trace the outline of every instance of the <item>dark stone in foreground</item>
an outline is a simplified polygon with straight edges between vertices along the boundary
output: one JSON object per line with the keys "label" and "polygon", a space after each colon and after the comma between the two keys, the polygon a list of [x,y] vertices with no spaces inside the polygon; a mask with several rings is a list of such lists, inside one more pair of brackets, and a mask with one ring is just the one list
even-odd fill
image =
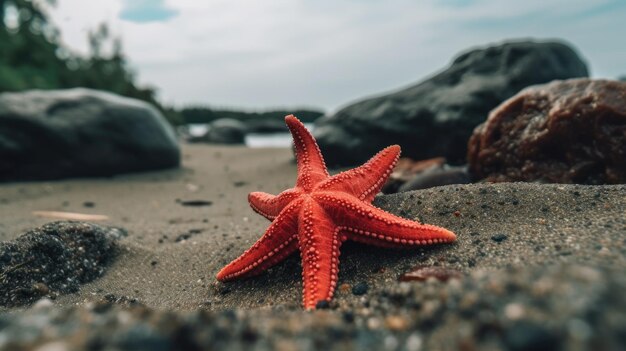
{"label": "dark stone in foreground", "polygon": [[492,182],[513,181],[537,181],[555,183],[608,184],[626,183],[626,83],[606,80],[574,79],[527,88],[492,111],[487,121],[476,128],[469,142],[468,160],[470,165],[470,171],[475,179],[485,179]]}
{"label": "dark stone in foreground", "polygon": [[34,91],[0,94],[0,181],[15,180],[54,179],[69,177],[108,176],[123,173],[177,167],[180,162],[180,152],[174,132],[170,126],[156,109],[146,103],[108,93],[85,89]]}
{"label": "dark stone in foreground", "polygon": [[127,233],[120,229],[79,222],[53,222],[32,230],[12,241],[0,243],[0,305],[10,307],[28,304],[44,296],[54,297],[58,294],[76,292],[81,284],[88,282],[102,275],[106,267],[112,260],[116,252],[116,240]]}
{"label": "dark stone in foreground", "polygon": [[353,294],[358,296],[366,294],[369,288],[367,282],[359,282],[352,287],[352,292]]}
{"label": "dark stone in foreground", "polygon": [[342,109],[332,116],[318,119],[314,134],[329,166],[347,166],[360,164],[386,146],[398,144],[402,147],[403,155],[418,160],[444,155],[452,164],[465,161],[468,140],[475,126],[484,121],[490,110],[525,87],[554,80],[588,76],[588,72],[585,64],[572,48],[559,42],[512,41],[499,45],[471,50],[455,58],[450,67],[430,78],[413,86],[391,93],[357,102]]}
{"label": "dark stone in foreground", "polygon": [[51,307],[49,302],[43,302],[23,313],[0,315],[0,348],[16,350],[31,349],[56,341],[70,349],[151,350],[277,350],[355,350],[570,350],[617,350],[626,348],[626,294],[626,277],[621,269],[575,265],[569,266],[558,265],[546,267],[539,266],[501,270],[493,272],[478,271],[461,280],[415,282],[394,284],[344,307],[307,312],[299,309],[272,308],[267,309],[178,312],[164,312],[139,305],[122,302],[118,305],[103,301],[80,307],[63,308]]}

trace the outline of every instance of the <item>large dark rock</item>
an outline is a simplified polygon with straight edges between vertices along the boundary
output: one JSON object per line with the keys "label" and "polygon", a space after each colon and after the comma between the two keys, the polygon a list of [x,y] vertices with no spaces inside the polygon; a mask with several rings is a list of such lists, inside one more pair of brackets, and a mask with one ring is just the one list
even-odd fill
{"label": "large dark rock", "polygon": [[527,88],[492,111],[486,122],[477,127],[470,140],[468,156],[470,171],[475,179],[485,179],[489,181],[536,181],[558,183],[580,183],[585,184],[626,183],[626,82],[584,79],[573,79]]}
{"label": "large dark rock", "polygon": [[101,276],[108,265],[116,254],[117,239],[127,234],[124,230],[87,223],[73,222],[53,222],[32,230],[9,242],[0,242],[0,306],[17,306],[30,303],[44,296],[55,296],[62,293],[70,293],[78,291],[80,285]]}
{"label": "large dark rock", "polygon": [[345,107],[332,116],[319,119],[314,133],[329,166],[347,166],[361,163],[385,146],[398,143],[402,148],[403,155],[415,159],[421,159],[443,156],[453,163],[464,162],[467,150],[467,141],[474,127],[485,120],[490,110],[525,87],[554,80],[588,76],[586,64],[570,46],[559,42],[514,41],[494,46],[474,49],[458,56],[447,69],[420,83],[392,93],[363,100]]}
{"label": "large dark rock", "polygon": [[0,180],[24,180],[87,176],[107,176],[121,173],[176,167],[180,164],[180,152],[174,132],[170,126],[156,109],[143,102],[103,92],[85,89],[34,91],[0,94]]}

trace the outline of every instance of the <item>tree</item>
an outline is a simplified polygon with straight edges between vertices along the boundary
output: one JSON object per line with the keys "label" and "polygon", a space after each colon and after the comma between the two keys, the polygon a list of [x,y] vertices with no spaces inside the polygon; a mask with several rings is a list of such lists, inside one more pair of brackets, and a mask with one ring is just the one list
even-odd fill
{"label": "tree", "polygon": [[[161,110],[170,121],[175,124],[181,123],[182,119],[176,111],[161,106],[156,99],[155,88],[136,86],[134,74],[129,68],[119,39],[111,37],[105,24],[100,25],[96,30],[89,33],[90,54],[86,58],[76,54],[60,43],[58,30],[49,20],[45,7],[54,4],[53,0],[43,2],[31,0],[0,0],[0,91],[20,91],[30,89],[55,89],[81,87],[103,90],[138,99],[151,103]],[[102,48],[108,43],[113,47],[112,54],[104,54]]]}

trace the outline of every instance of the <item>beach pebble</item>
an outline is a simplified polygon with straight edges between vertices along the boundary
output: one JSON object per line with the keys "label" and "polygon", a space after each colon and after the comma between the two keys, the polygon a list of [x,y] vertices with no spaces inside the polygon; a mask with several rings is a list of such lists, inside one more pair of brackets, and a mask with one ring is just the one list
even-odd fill
{"label": "beach pebble", "polygon": [[368,290],[368,286],[367,282],[361,281],[363,282],[359,282],[352,287],[352,293],[357,296],[366,294]]}

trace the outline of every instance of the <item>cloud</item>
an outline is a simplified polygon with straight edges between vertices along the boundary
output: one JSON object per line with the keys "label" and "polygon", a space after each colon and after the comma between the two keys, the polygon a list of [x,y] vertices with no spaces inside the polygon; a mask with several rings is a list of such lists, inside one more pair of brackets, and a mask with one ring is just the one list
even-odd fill
{"label": "cloud", "polygon": [[177,15],[177,11],[166,6],[165,5],[163,0],[124,0],[124,7],[120,14],[120,18],[123,20],[139,23],[143,23],[159,21],[165,21]]}
{"label": "cloud", "polygon": [[70,46],[86,50],[85,30],[102,21],[109,22],[112,32],[122,37],[125,49],[142,82],[158,86],[163,101],[179,105],[198,104],[254,108],[305,105],[333,109],[352,100],[415,82],[445,67],[455,54],[470,47],[519,37],[562,38],[574,44],[588,60],[597,76],[615,77],[626,72],[626,50],[620,44],[626,2],[618,0],[600,0],[592,2],[585,0],[530,0],[515,2],[488,0],[413,1],[409,0],[317,0],[236,0],[168,0],[161,3],[162,7],[176,10],[177,14],[166,21],[136,22],[120,18],[127,4],[126,0],[89,1],[81,0],[59,0],[53,16],[61,26],[63,37]]}

